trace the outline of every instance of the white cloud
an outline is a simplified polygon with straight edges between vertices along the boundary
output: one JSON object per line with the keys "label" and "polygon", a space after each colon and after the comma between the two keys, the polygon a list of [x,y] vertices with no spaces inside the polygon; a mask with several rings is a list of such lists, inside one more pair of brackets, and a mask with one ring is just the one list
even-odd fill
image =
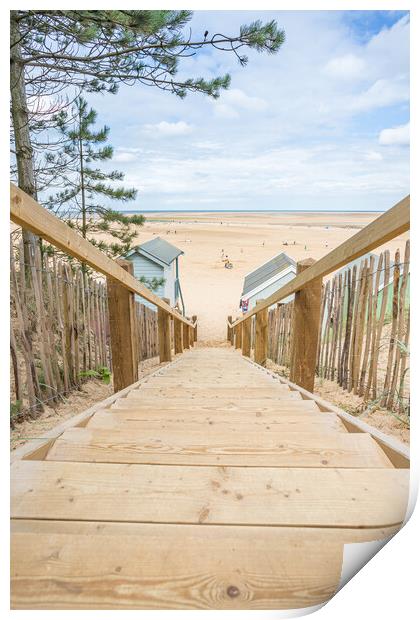
{"label": "white cloud", "polygon": [[215,102],[215,110],[214,110],[216,117],[222,118],[226,118],[230,119],[235,118],[239,118],[239,114],[238,113],[234,108],[219,101]]}
{"label": "white cloud", "polygon": [[[112,127],[112,141],[124,152],[141,145],[137,160],[122,166],[127,174],[127,183],[140,187],[145,208],[159,208],[163,200],[194,205],[204,199],[223,206],[232,200],[254,208],[303,205],[309,208],[386,208],[409,190],[409,150],[405,148],[385,148],[382,143],[397,139],[384,133],[378,143],[380,128],[393,129],[408,121],[409,71],[409,20],[406,16],[391,27],[384,26],[367,41],[367,33],[360,21],[353,25],[351,16],[335,11],[267,12],[263,19],[276,19],[286,29],[287,41],[278,54],[270,56],[249,51],[249,65],[242,69],[233,55],[215,50],[200,53],[186,61],[181,78],[201,76],[207,79],[229,72],[232,77],[232,88],[215,101],[200,94],[189,94],[183,101],[157,89],[124,86],[116,97],[98,98],[96,108],[109,114],[102,120]],[[192,21],[193,32],[237,32],[240,25],[261,17],[260,12],[219,11],[197,12]],[[139,139],[139,113],[147,125]],[[316,32],[316,45],[308,45]]]}
{"label": "white cloud", "polygon": [[195,148],[206,151],[217,151],[223,149],[223,144],[219,142],[215,142],[210,140],[203,140],[205,141],[201,141],[193,143],[192,146]]}
{"label": "white cloud", "polygon": [[383,158],[382,154],[377,151],[368,150],[364,155],[364,159],[368,161],[381,161]]}
{"label": "white cloud", "polygon": [[[269,149],[257,154],[245,155],[239,152],[218,154],[209,153],[201,159],[191,155],[165,154],[160,153],[150,157],[139,170],[133,170],[131,175],[127,175],[127,183],[137,187],[141,185],[144,198],[162,195],[173,200],[178,196],[194,201],[194,197],[204,197],[209,201],[221,204],[236,197],[248,204],[279,204],[284,200],[285,192],[303,197],[311,204],[311,199],[332,198],[345,194],[354,196],[360,193],[371,195],[404,194],[408,181],[408,167],[405,160],[387,159],[366,149],[362,152],[357,144],[343,152],[339,145],[329,145],[306,147],[290,147]],[[370,163],[367,167],[365,153]]]}
{"label": "white cloud", "polygon": [[410,125],[408,122],[407,124],[385,129],[380,132],[379,137],[379,144],[386,146],[406,146],[410,144]]}
{"label": "white cloud", "polygon": [[127,162],[137,161],[137,156],[136,154],[132,152],[122,151],[117,151],[113,157],[113,161],[126,163]]}
{"label": "white cloud", "polygon": [[345,55],[332,59],[325,65],[324,70],[325,74],[333,78],[345,80],[353,80],[362,77],[365,71],[366,64],[365,60],[353,54],[350,53]]}
{"label": "white cloud", "polygon": [[267,109],[268,105],[266,101],[262,98],[248,95],[240,89],[234,88],[224,92],[218,100],[214,101],[215,111],[216,116],[227,118],[238,118],[240,110],[255,111],[262,111]]}
{"label": "white cloud", "polygon": [[145,131],[151,134],[157,134],[163,136],[177,136],[189,134],[193,131],[193,127],[188,123],[184,121],[172,122],[162,121],[155,124],[147,124],[143,126]]}
{"label": "white cloud", "polygon": [[377,108],[385,107],[405,102],[409,100],[409,85],[404,76],[399,76],[392,79],[379,79],[371,86],[366,90],[355,97],[351,104],[352,110],[362,111],[366,111]]}

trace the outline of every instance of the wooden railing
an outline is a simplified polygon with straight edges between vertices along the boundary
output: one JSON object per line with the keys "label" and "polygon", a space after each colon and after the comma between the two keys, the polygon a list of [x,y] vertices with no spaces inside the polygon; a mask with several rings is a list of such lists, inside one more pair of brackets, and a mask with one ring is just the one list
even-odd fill
{"label": "wooden railing", "polygon": [[46,240],[59,249],[106,276],[107,285],[112,358],[113,362],[114,388],[117,392],[138,380],[138,337],[136,323],[135,294],[158,307],[159,356],[161,362],[171,361],[172,354],[170,320],[174,320],[174,331],[178,336],[178,342],[175,336],[175,353],[179,353],[193,345],[197,329],[197,320],[191,321],[181,315],[177,309],[173,308],[136,279],[133,274],[133,265],[129,261],[121,260],[114,261],[93,245],[74,231],[65,223],[49,212],[23,191],[11,183],[10,192],[10,218],[14,223]]}
{"label": "wooden railing", "polygon": [[410,229],[410,197],[407,196],[393,207],[319,260],[307,259],[297,263],[297,273],[295,278],[268,297],[257,302],[255,307],[234,321],[228,316],[227,329],[227,339],[249,357],[251,353],[251,322],[255,315],[254,361],[261,365],[266,364],[268,340],[267,336],[268,308],[295,293],[293,317],[293,341],[291,345],[290,380],[312,393],[314,386],[319,329],[321,313],[322,278]]}

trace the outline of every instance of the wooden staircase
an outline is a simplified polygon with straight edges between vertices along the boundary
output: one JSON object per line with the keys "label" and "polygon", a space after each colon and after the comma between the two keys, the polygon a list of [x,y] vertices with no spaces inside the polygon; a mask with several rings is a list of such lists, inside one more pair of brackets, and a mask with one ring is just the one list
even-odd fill
{"label": "wooden staircase", "polygon": [[12,606],[17,609],[280,609],[312,607],[329,599],[339,586],[344,544],[382,539],[398,531],[405,517],[408,491],[408,469],[397,469],[376,441],[366,432],[350,432],[337,414],[320,410],[314,399],[306,399],[230,348],[196,348],[184,354],[114,401],[62,433],[45,447],[14,463],[12,467]]}

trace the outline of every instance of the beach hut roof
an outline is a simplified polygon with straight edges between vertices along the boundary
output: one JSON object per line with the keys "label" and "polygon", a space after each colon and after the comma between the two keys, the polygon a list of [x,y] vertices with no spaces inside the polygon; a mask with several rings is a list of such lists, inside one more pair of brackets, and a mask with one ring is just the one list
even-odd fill
{"label": "beach hut roof", "polygon": [[141,244],[129,252],[127,257],[136,252],[141,254],[149,258],[154,259],[169,266],[177,257],[184,254],[184,252],[160,237],[157,237]]}
{"label": "beach hut roof", "polygon": [[285,253],[280,253],[256,269],[245,276],[242,297],[246,295],[254,290],[275,276],[280,274],[291,266],[296,267],[295,261]]}

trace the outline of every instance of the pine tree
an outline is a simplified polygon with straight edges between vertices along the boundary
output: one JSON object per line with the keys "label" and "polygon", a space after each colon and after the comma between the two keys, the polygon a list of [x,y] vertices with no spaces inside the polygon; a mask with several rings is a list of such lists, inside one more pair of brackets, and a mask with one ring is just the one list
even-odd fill
{"label": "pine tree", "polygon": [[232,35],[202,33],[195,37],[187,27],[192,17],[192,11],[157,10],[128,10],[70,11],[14,10],[10,13],[11,51],[11,73],[12,149],[16,158],[16,175],[19,187],[36,199],[38,191],[54,181],[57,168],[54,162],[43,161],[43,154],[54,146],[45,137],[45,129],[51,128],[51,121],[57,108],[72,104],[73,93],[103,92],[116,93],[120,84],[140,84],[157,87],[183,97],[189,92],[199,92],[217,99],[221,90],[229,87],[230,75],[223,75],[207,80],[200,77],[176,79],[182,59],[192,56],[204,47],[212,47],[222,52],[233,53],[244,66],[248,59],[241,51],[247,48],[272,54],[279,50],[285,39],[285,32],[273,21],[264,24],[258,20],[248,25],[241,26],[239,33]]}
{"label": "pine tree", "polygon": [[[44,153],[49,147],[48,140],[36,140],[37,131],[42,135],[48,124],[49,110],[39,109],[38,101],[53,101],[52,109],[67,102],[69,87],[78,92],[101,92],[116,93],[120,84],[141,84],[158,87],[184,98],[188,92],[198,92],[217,98],[221,90],[229,87],[230,75],[223,75],[207,80],[199,78],[176,79],[181,59],[195,54],[204,47],[212,47],[220,51],[233,53],[241,65],[245,65],[249,59],[242,53],[243,47],[272,54],[279,50],[285,39],[285,33],[273,20],[264,24],[258,20],[248,25],[241,26],[239,33],[232,35],[203,33],[195,38],[186,27],[192,17],[192,11],[78,10],[74,11],[58,10],[11,10],[10,15],[10,28],[11,62],[10,77],[12,128],[12,147],[16,160],[16,174],[19,187],[36,199],[37,193],[35,160],[37,148]],[[55,176],[55,161],[48,168],[48,159],[39,165],[44,187],[48,184],[49,175]],[[25,263],[30,264],[32,253],[28,248],[37,241],[32,233],[24,231],[25,247]]]}
{"label": "pine tree", "polygon": [[[136,198],[137,190],[116,186],[115,182],[123,180],[124,174],[116,170],[104,171],[94,165],[111,160],[113,156],[113,147],[107,143],[109,135],[109,127],[104,126],[96,131],[94,127],[97,119],[97,112],[89,107],[85,99],[78,97],[71,111],[71,122],[67,111],[61,112],[57,117],[57,125],[63,136],[63,149],[59,156],[62,160],[67,159],[61,179],[63,190],[47,199],[46,206],[79,232],[85,238],[112,257],[126,254],[131,248],[131,244],[136,235],[135,226],[143,225],[144,219],[143,215],[126,215],[108,206],[113,201],[126,203]],[[109,235],[115,240],[111,243],[97,236],[102,233]]]}

